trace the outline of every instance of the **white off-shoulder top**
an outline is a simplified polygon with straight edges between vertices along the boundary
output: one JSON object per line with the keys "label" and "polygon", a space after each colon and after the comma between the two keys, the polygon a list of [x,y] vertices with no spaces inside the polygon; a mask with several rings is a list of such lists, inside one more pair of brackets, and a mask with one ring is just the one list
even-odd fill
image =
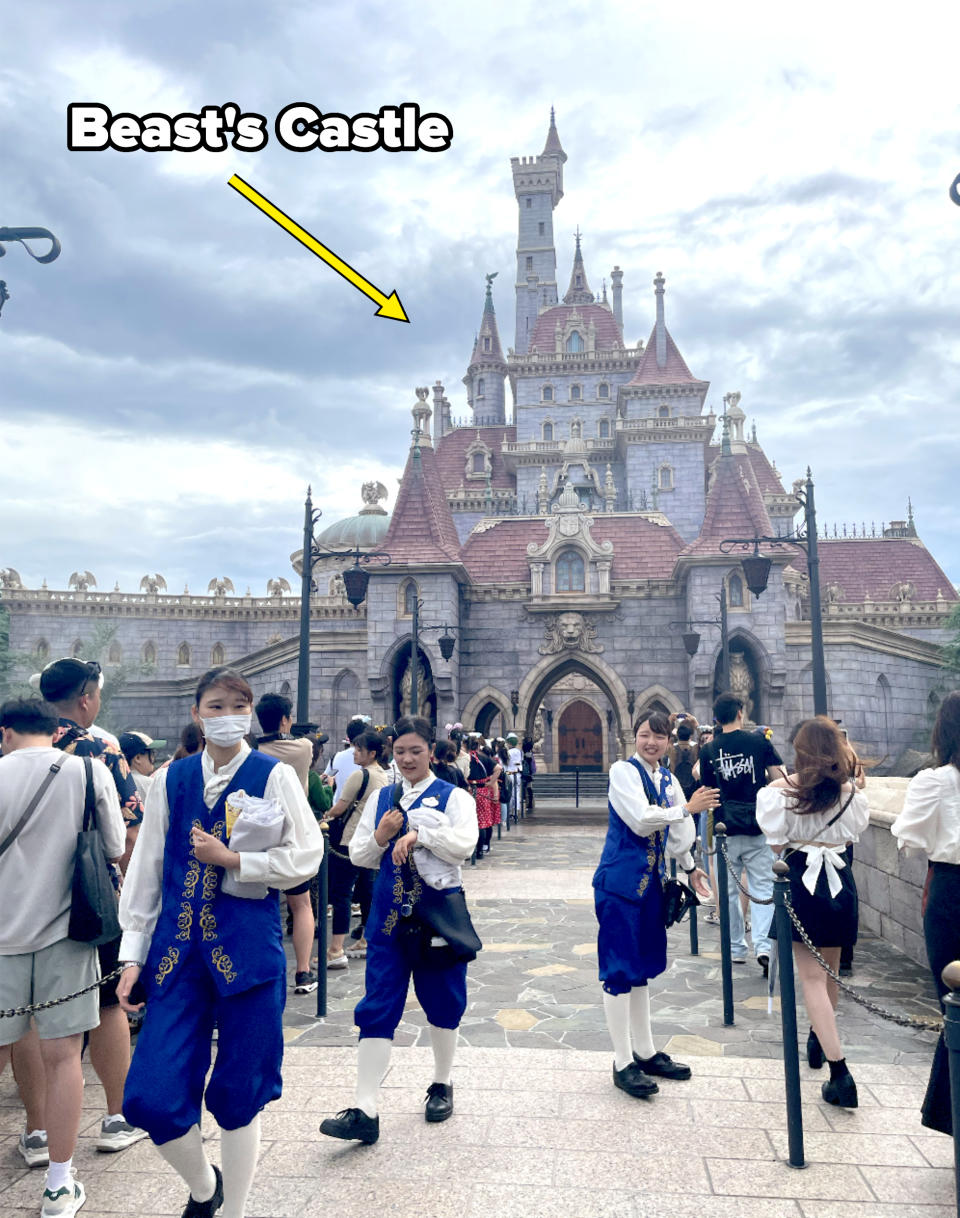
{"label": "white off-shoulder top", "polygon": [[960,864],[960,771],[953,764],[921,771],[909,782],[902,811],[891,827],[891,831],[898,840],[899,847],[923,853],[933,862]]}
{"label": "white off-shoulder top", "polygon": [[[814,893],[821,870],[826,868],[831,896],[836,896],[841,886],[838,874],[846,865],[842,852],[846,845],[856,841],[869,824],[869,805],[865,794],[858,790],[835,823],[828,823],[851,796],[847,788],[841,792],[840,801],[821,813],[801,815],[795,811],[795,801],[789,787],[766,786],[758,792],[756,810],[758,824],[770,846],[794,846],[806,854],[806,868],[802,881],[810,892]],[[806,842],[815,842],[823,845],[800,845]]]}

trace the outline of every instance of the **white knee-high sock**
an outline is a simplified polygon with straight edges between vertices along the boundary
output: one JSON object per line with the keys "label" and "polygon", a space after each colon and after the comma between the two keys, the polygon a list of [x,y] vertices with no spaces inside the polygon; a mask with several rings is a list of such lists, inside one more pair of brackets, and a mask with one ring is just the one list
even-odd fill
{"label": "white knee-high sock", "polygon": [[216,1186],[216,1178],[203,1146],[200,1126],[193,1127],[184,1135],[156,1147],[157,1151],[176,1171],[188,1186],[191,1196],[198,1202],[207,1201],[212,1197]]}
{"label": "white knee-high sock", "polygon": [[238,1129],[221,1131],[221,1150],[224,1200],[219,1218],[244,1218],[247,1200],[256,1171],[260,1147],[260,1118],[259,1113],[250,1124]]}
{"label": "white knee-high sock", "polygon": [[450,1085],[452,1066],[457,1042],[458,1030],[454,1029],[439,1028],[433,1025],[429,1025],[430,1038],[435,1062],[434,1082]]}
{"label": "white knee-high sock", "polygon": [[392,1040],[384,1038],[364,1038],[359,1041],[358,1052],[358,1067],[355,1106],[365,1112],[368,1117],[375,1117],[378,1113],[378,1097],[380,1085],[389,1067],[392,1045]]}
{"label": "white knee-high sock", "polygon": [[631,1033],[633,1049],[643,1059],[648,1059],[656,1053],[651,1027],[649,986],[632,988],[629,998]]}
{"label": "white knee-high sock", "polygon": [[613,995],[603,992],[604,1012],[614,1051],[614,1061],[617,1070],[622,1070],[633,1061],[630,1025],[630,994]]}

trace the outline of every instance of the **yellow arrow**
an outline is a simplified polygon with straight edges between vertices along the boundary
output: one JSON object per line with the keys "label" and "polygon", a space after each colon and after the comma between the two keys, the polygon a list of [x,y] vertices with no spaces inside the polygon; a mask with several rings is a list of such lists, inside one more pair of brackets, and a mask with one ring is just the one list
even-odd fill
{"label": "yellow arrow", "polygon": [[408,323],[409,319],[396,292],[387,296],[310,233],[299,225],[235,173],[227,183],[255,206],[314,253],[361,292],[380,305],[375,315]]}

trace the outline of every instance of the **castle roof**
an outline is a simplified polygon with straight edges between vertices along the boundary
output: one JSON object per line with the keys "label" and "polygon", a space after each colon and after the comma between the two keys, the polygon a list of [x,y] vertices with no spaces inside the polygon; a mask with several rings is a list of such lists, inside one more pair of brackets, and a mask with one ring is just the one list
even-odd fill
{"label": "castle roof", "polygon": [[[913,584],[913,599],[919,601],[935,601],[939,592],[945,601],[956,602],[960,597],[946,574],[918,538],[846,538],[818,540],[821,592],[834,583],[840,590],[838,601],[857,605],[865,601],[888,602],[897,600],[896,586],[901,583]],[[806,553],[792,548],[791,565],[802,573],[807,573]]]}
{"label": "castle roof", "polygon": [[655,325],[630,385],[691,383],[702,384],[691,373],[668,330],[664,327],[663,331],[665,339],[665,359],[662,365],[657,363],[656,352],[657,326]]}
{"label": "castle roof", "polygon": [[[480,327],[469,365],[479,363],[505,364],[492,297],[491,275],[487,281],[484,307]],[[484,349],[484,338],[490,338],[489,350]]]}
{"label": "castle roof", "polygon": [[459,539],[441,482],[436,455],[432,447],[414,444],[409,456],[383,546],[394,563],[447,563],[460,561]]}
{"label": "castle roof", "polygon": [[574,313],[579,314],[585,327],[594,324],[597,350],[623,349],[623,345],[618,326],[611,310],[603,305],[582,303],[574,305],[559,305],[550,307],[539,315],[531,337],[529,347],[530,351],[551,354],[556,351],[556,326],[565,327]]}
{"label": "castle roof", "polygon": [[762,494],[783,494],[785,491],[779,474],[762,449],[758,446],[751,444],[747,446],[747,453]]}
{"label": "castle roof", "polygon": [[563,298],[564,304],[587,304],[594,303],[594,296],[588,284],[581,248],[581,235],[578,227],[576,234],[576,243],[574,259],[568,289]]}
{"label": "castle roof", "polygon": [[447,433],[436,442],[436,468],[444,493],[448,494],[457,490],[464,482],[466,455],[469,448],[478,439],[491,450],[491,486],[496,489],[515,489],[515,479],[507,472],[502,455],[502,444],[516,440],[516,426],[501,425],[482,427],[459,427]]}
{"label": "castle roof", "polygon": [[[595,517],[590,536],[597,542],[611,541],[614,548],[611,571],[612,580],[666,580],[671,578],[677,557],[683,548],[683,540],[672,526],[659,524],[638,515],[601,514]],[[542,541],[545,535],[542,521],[515,518],[502,520],[490,525],[484,522],[468,536],[463,547],[463,561],[472,579],[478,584],[494,584],[506,582],[529,582],[530,574],[527,547],[531,541]]]}
{"label": "castle roof", "polygon": [[746,453],[721,455],[715,462],[713,468],[713,480],[707,496],[704,518],[699,535],[684,551],[684,555],[714,555],[720,553],[719,543],[728,538],[749,538],[755,536],[770,536],[774,532],[750,457]]}
{"label": "castle roof", "polygon": [[554,107],[551,105],[550,118],[550,123],[546,140],[542,155],[553,154],[559,156],[562,162],[566,162],[567,156],[562,147],[557,130],[555,122],[555,114]]}

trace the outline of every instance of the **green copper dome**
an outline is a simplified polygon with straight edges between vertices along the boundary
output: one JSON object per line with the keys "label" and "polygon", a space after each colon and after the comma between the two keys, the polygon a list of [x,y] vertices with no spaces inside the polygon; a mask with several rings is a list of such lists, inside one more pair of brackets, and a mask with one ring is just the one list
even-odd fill
{"label": "green copper dome", "polygon": [[365,512],[345,518],[330,525],[316,536],[318,547],[324,549],[344,550],[358,547],[362,550],[374,549],[381,544],[388,530],[390,518],[382,509],[376,512]]}

